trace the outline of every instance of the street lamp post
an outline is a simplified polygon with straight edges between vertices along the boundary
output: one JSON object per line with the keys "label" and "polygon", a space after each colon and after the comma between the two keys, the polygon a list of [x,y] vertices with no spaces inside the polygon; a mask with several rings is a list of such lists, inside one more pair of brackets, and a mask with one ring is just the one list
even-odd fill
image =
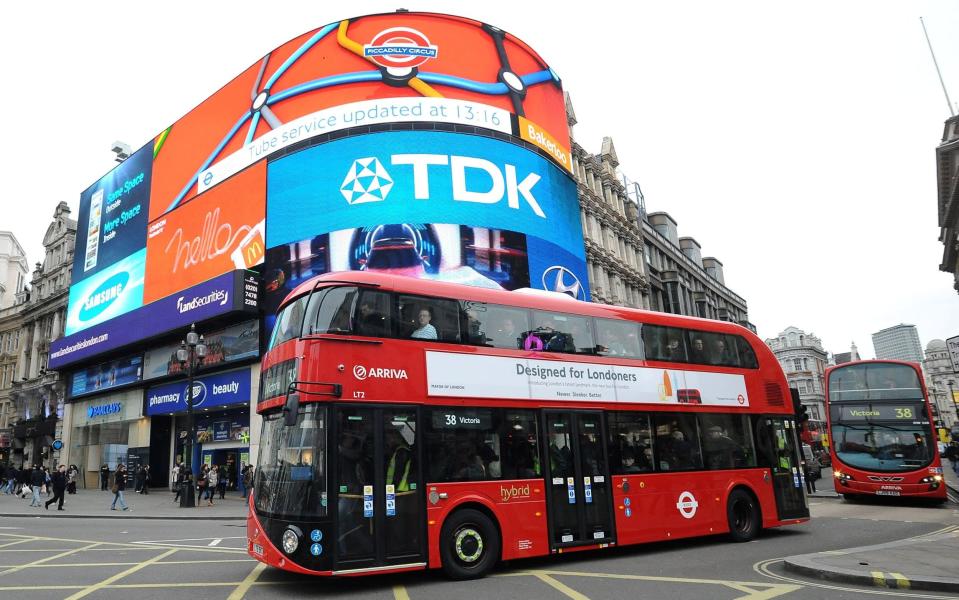
{"label": "street lamp post", "polygon": [[[185,455],[184,464],[189,465],[191,472],[193,469],[193,439],[195,435],[193,392],[193,384],[194,370],[198,366],[197,359],[201,359],[207,355],[207,349],[202,335],[198,335],[195,330],[195,324],[191,324],[190,330],[187,334],[185,341],[181,341],[181,346],[177,351],[177,359],[181,366],[186,368],[188,377],[187,398],[187,429]],[[186,505],[190,507],[195,506],[192,495],[188,493]]]}

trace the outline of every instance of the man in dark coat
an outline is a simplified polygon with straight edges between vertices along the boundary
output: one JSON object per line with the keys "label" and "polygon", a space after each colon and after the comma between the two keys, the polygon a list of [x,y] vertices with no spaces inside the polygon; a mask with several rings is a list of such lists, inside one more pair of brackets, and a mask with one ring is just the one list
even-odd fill
{"label": "man in dark coat", "polygon": [[110,469],[108,465],[104,463],[100,469],[101,491],[107,491],[109,483],[110,475]]}
{"label": "man in dark coat", "polygon": [[66,471],[66,465],[60,465],[57,470],[52,476],[53,497],[45,503],[45,509],[49,509],[50,504],[58,501],[58,510],[63,510],[64,496],[67,484]]}
{"label": "man in dark coat", "polygon": [[45,475],[39,465],[34,465],[30,475],[29,481],[31,486],[32,496],[30,507],[38,507],[41,505],[40,496],[41,487],[45,485]]}

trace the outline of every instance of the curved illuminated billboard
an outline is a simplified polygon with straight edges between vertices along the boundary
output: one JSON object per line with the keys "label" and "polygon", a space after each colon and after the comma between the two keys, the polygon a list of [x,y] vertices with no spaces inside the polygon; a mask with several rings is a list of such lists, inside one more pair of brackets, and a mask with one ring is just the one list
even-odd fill
{"label": "curved illuminated billboard", "polygon": [[585,257],[575,182],[549,160],[524,147],[490,137],[436,131],[405,131],[374,133],[327,142],[269,162],[267,180],[267,257],[264,274],[268,310],[275,307],[286,293],[307,277],[330,271],[369,270],[503,289],[535,286],[554,289],[560,274],[562,289],[587,300]]}
{"label": "curved illuminated billboard", "polygon": [[172,210],[248,166],[290,146],[313,137],[359,126],[412,121],[455,123],[518,136],[541,148],[566,169],[570,167],[569,134],[562,89],[557,74],[526,44],[499,29],[474,20],[446,15],[402,12],[359,17],[331,23],[288,42],[262,58],[156,138],[150,221]]}
{"label": "curved illuminated billboard", "polygon": [[83,193],[64,348],[127,326],[135,311],[179,296],[233,270],[260,269],[265,283],[268,313],[290,285],[312,274],[349,269],[376,270],[507,289],[530,286],[568,291],[584,300],[589,297],[575,183],[571,177],[570,139],[562,87],[558,75],[527,44],[491,25],[458,16],[398,12],[350,18],[310,31],[269,52]]}

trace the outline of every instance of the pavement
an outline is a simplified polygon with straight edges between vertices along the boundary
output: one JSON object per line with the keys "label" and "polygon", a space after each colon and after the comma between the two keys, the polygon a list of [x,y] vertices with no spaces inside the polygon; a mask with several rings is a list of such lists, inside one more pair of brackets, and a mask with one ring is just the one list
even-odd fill
{"label": "pavement", "polygon": [[[173,503],[173,493],[165,488],[154,488],[147,494],[138,494],[132,490],[125,491],[124,498],[130,510],[110,510],[114,495],[108,491],[81,489],[75,494],[66,494],[63,511],[58,511],[55,503],[48,509],[41,507],[30,507],[31,495],[24,499],[9,494],[0,494],[0,517],[92,518],[201,520],[244,520],[247,514],[247,501],[237,492],[227,492],[225,499],[214,498],[214,506],[207,506],[206,501],[198,502],[196,508],[180,508],[179,502]],[[41,493],[41,502],[45,502],[50,496]]]}
{"label": "pavement", "polygon": [[[783,560],[783,569],[803,576],[854,584],[902,590],[920,590],[959,593],[959,571],[956,560],[959,555],[959,526],[953,525],[928,534],[880,544],[790,556]],[[959,495],[959,479],[948,462],[944,466],[944,480],[950,491],[950,497],[945,506],[927,506],[929,511],[956,511],[956,499]],[[824,471],[822,490],[810,496],[814,498],[839,497],[833,490],[830,471],[826,480]],[[902,503],[883,498],[862,500],[890,511],[897,511]]]}

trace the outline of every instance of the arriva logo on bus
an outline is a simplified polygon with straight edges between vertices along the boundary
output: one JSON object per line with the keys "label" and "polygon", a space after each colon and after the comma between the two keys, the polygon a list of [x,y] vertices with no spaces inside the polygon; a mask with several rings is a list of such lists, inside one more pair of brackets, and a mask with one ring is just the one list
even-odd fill
{"label": "arriva logo on bus", "polygon": [[408,375],[405,369],[380,368],[374,367],[366,367],[362,365],[357,365],[353,367],[353,374],[355,378],[359,380],[374,379],[409,379]]}

